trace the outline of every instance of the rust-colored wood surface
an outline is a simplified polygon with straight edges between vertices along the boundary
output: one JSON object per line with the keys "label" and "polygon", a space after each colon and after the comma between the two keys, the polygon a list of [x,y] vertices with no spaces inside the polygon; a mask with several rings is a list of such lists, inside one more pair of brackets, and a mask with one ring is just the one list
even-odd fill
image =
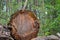
{"label": "rust-colored wood surface", "polygon": [[39,30],[39,22],[37,18],[33,12],[28,10],[23,10],[25,11],[19,10],[21,11],[18,11],[12,15],[10,22],[7,24],[10,25],[12,28],[11,33],[12,37],[16,40],[31,40],[31,39],[36,37]]}

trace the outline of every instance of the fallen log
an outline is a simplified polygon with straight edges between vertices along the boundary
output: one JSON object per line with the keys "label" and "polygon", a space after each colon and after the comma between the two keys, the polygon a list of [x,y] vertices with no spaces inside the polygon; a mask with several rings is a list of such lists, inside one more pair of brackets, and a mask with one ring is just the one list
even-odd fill
{"label": "fallen log", "polygon": [[6,27],[8,26],[4,26],[0,24],[0,40],[15,40],[10,36],[10,32],[8,28]]}
{"label": "fallen log", "polygon": [[60,40],[60,38],[54,35],[51,35],[47,36],[39,36],[35,38],[31,39],[32,40]]}

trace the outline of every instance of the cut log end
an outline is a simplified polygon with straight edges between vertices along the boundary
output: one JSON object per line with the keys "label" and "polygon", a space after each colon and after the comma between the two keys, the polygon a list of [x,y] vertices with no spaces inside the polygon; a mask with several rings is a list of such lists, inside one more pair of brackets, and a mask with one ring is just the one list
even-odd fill
{"label": "cut log end", "polygon": [[35,37],[36,37],[39,30],[39,22],[37,18],[34,13],[28,10],[23,10],[25,11],[19,10],[21,11],[18,11],[12,15],[11,19],[9,23],[9,26],[10,24],[12,28],[11,33],[11,35],[17,40],[21,39],[22,40],[30,40]]}

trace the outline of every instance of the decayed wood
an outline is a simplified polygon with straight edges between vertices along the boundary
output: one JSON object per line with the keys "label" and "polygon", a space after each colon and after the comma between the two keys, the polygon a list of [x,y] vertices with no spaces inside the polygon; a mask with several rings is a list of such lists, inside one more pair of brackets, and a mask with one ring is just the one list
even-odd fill
{"label": "decayed wood", "polygon": [[19,10],[21,11],[18,11],[12,15],[10,22],[7,24],[10,25],[12,27],[11,32],[12,37],[16,40],[31,40],[31,39],[36,37],[39,30],[39,22],[37,18],[34,13],[28,10],[23,10],[25,11]]}
{"label": "decayed wood", "polygon": [[0,40],[15,40],[10,36],[10,32],[8,28],[6,27],[8,26],[2,25],[0,23]]}

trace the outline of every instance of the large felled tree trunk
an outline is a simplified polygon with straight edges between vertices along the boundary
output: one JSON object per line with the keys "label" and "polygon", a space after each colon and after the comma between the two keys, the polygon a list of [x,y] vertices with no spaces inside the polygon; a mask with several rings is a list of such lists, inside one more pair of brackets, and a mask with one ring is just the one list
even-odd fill
{"label": "large felled tree trunk", "polygon": [[25,11],[19,10],[21,11],[18,11],[12,15],[10,22],[7,24],[10,25],[12,27],[11,32],[12,37],[17,40],[31,40],[31,39],[36,37],[39,30],[39,22],[37,18],[34,13],[28,10],[23,10]]}

